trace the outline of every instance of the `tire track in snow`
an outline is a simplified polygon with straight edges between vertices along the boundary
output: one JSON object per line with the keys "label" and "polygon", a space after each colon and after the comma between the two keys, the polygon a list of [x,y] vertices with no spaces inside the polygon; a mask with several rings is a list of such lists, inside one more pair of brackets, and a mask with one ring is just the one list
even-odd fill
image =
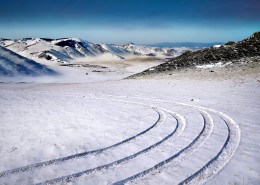
{"label": "tire track in snow", "polygon": [[180,182],[181,185],[184,184],[203,184],[209,180],[221,171],[228,163],[231,159],[235,153],[239,145],[241,136],[241,131],[238,124],[230,117],[224,113],[222,112],[200,106],[189,105],[189,104],[178,102],[172,102],[159,99],[156,100],[172,103],[189,107],[197,108],[217,114],[225,123],[228,129],[228,135],[226,140],[222,148],[214,158],[212,159],[200,169],[192,175],[184,180],[185,181]]}
{"label": "tire track in snow", "polygon": [[[227,126],[228,130],[228,135],[226,140],[221,150],[217,154],[214,158],[213,158],[200,169],[196,172],[181,182],[179,184],[202,184],[206,182],[211,178],[221,171],[224,167],[230,160],[235,153],[237,148],[239,145],[241,132],[239,127],[232,118],[221,112],[208,108],[188,104],[179,102],[176,102],[154,98],[133,97],[123,96],[103,95],[104,98],[94,98],[97,96],[93,94],[88,94],[86,98],[90,98],[98,100],[108,100],[129,103],[137,104],[145,106],[153,109],[157,111],[167,112],[168,110],[153,106],[148,106],[150,105],[129,101],[125,101],[118,99],[109,99],[112,97],[117,98],[138,99],[164,102],[199,110],[204,120],[204,126],[200,134],[187,146],[180,151],[169,158],[144,171],[132,176],[116,182],[113,184],[124,184],[138,179],[150,174],[158,169],[162,168],[168,163],[173,166],[181,163],[182,160],[190,156],[194,152],[201,147],[210,135],[212,131],[213,127],[213,121],[211,117],[208,112],[214,113],[221,117]],[[48,184],[60,182],[67,182],[67,180],[72,180],[82,176],[80,172],[68,176],[64,176],[62,181],[55,181],[55,179],[49,180],[41,184]],[[109,164],[97,167],[96,170],[100,171],[103,169],[108,169],[121,163],[129,161],[131,157],[127,159],[124,158],[115,162],[114,165]],[[95,173],[90,170],[85,170],[91,173]],[[153,145],[147,148],[152,149]],[[137,155],[142,155],[138,151]],[[56,163],[55,162],[52,164],[57,164],[60,162]],[[136,157],[134,153],[132,156]],[[22,172],[22,168],[19,170]],[[159,118],[157,122],[161,119]],[[152,126],[152,128],[156,126]]]}
{"label": "tire track in snow", "polygon": [[240,131],[238,126],[231,118],[227,116],[222,113],[220,117],[221,117],[226,124],[228,129],[228,136],[222,148],[217,155],[199,170],[189,177],[180,183],[180,185],[189,184],[202,184],[206,182],[210,179],[222,169],[229,161],[234,154],[239,144],[240,138]]}
{"label": "tire track in snow", "polygon": [[[156,98],[154,98],[154,100],[184,106],[202,110],[217,114],[221,118],[222,118],[226,125],[228,129],[228,135],[226,140],[222,148],[214,158],[212,159],[200,169],[192,175],[181,182],[180,183],[181,185],[184,184],[202,184],[206,182],[220,172],[228,163],[232,157],[235,153],[239,145],[241,136],[241,131],[238,124],[230,117],[222,112],[200,106],[197,106],[179,102],[175,102]],[[151,100],[151,98],[135,97],[128,97],[126,98],[140,99],[147,100]],[[110,95],[108,96],[112,96],[114,95]]]}
{"label": "tire track in snow", "polygon": [[143,135],[158,125],[164,122],[166,118],[166,116],[163,110],[157,107],[147,106],[149,105],[139,103],[137,102],[132,102],[116,100],[119,102],[122,102],[136,104],[151,108],[151,109],[155,110],[158,114],[158,118],[156,122],[154,124],[143,131],[131,137],[117,143],[113,145],[100,149],[92,150],[93,151],[88,151],[64,157],[51,160],[37,163],[21,167],[6,171],[0,172],[0,178],[5,176],[14,174],[27,171],[46,166],[59,164],[66,161],[78,158],[85,157],[91,155],[96,155],[108,150],[112,149],[126,143],[128,143],[137,138]]}
{"label": "tire track in snow", "polygon": [[213,121],[211,117],[207,112],[200,110],[199,110],[204,120],[204,125],[201,131],[197,137],[187,146],[178,152],[167,159],[162,161],[154,166],[146,170],[136,174],[132,176],[127,178],[120,181],[115,182],[114,185],[118,185],[125,184],[137,179],[141,178],[150,173],[161,168],[168,163],[171,162],[171,165],[176,165],[180,163],[183,159],[188,157],[200,147],[202,146],[204,142],[208,139],[211,134],[213,130],[214,125]]}
{"label": "tire track in snow", "polygon": [[175,138],[181,135],[184,130],[186,126],[186,121],[184,117],[174,112],[169,111],[165,109],[162,109],[166,112],[175,118],[177,122],[177,124],[174,130],[168,135],[164,138],[158,142],[136,153],[126,157],[110,163],[105,165],[99,166],[95,168],[76,173],[69,175],[64,176],[50,180],[37,184],[38,185],[50,184],[63,183],[65,182],[74,180],[80,177],[90,175],[94,173],[106,170],[108,170],[121,164],[123,164],[129,162],[133,159],[138,157],[161,145],[164,142],[174,137]]}

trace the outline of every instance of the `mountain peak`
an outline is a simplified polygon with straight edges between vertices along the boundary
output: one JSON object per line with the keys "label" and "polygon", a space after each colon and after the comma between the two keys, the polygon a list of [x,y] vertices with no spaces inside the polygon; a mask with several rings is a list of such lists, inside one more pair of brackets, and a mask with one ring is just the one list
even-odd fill
{"label": "mountain peak", "polygon": [[132,42],[128,42],[130,43],[126,43],[121,46],[125,46],[136,45]]}

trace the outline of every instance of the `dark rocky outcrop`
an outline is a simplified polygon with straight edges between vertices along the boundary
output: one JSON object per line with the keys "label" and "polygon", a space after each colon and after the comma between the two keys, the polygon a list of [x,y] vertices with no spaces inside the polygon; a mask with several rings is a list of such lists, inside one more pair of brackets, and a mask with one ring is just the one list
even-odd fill
{"label": "dark rocky outcrop", "polygon": [[47,38],[41,38],[39,39],[43,40],[47,42],[50,42],[54,40],[55,39]]}
{"label": "dark rocky outcrop", "polygon": [[70,47],[75,48],[77,43],[76,41],[72,40],[64,40],[60,41],[56,43],[55,44],[55,45],[63,47],[67,46]]}
{"label": "dark rocky outcrop", "polygon": [[146,54],[146,56],[152,56],[153,57],[157,55],[153,53],[148,53],[150,54]]}
{"label": "dark rocky outcrop", "polygon": [[41,58],[45,58],[47,60],[52,60],[53,59],[52,56],[48,55],[48,51],[44,51],[37,57]]}
{"label": "dark rocky outcrop", "polygon": [[219,62],[226,63],[230,61],[239,61],[239,59],[260,56],[260,32],[256,32],[250,37],[241,41],[237,42],[229,42],[219,47],[210,47],[205,49],[194,51],[188,51],[179,56],[175,58],[170,59],[166,62],[162,64],[152,68],[146,70],[140,73],[133,75],[127,78],[132,78],[139,77],[156,73],[161,73],[166,71],[170,71],[187,68],[191,68],[197,65],[214,64]]}

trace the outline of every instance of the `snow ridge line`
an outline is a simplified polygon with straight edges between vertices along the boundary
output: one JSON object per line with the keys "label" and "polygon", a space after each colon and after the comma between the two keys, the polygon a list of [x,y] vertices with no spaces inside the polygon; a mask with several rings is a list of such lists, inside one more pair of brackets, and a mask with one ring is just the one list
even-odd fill
{"label": "snow ridge line", "polygon": [[[168,113],[176,119],[177,123],[177,124],[174,130],[168,135],[164,138],[158,142],[136,153],[126,157],[110,163],[87,170],[69,175],[65,176],[64,176],[50,180],[44,181],[46,182],[39,183],[36,185],[54,184],[59,183],[63,183],[69,181],[74,180],[80,177],[90,175],[94,173],[106,170],[108,170],[121,164],[124,164],[131,161],[131,160],[144,154],[157,147],[167,140],[174,137],[175,138],[181,135],[184,130],[186,126],[186,121],[184,117],[176,113],[169,111],[166,112]],[[166,111],[165,108],[164,111]]]}
{"label": "snow ridge line", "polygon": [[181,182],[180,185],[189,184],[203,184],[206,182],[223,169],[224,167],[229,161],[234,154],[239,144],[240,140],[240,131],[238,125],[230,118],[222,113],[220,113],[221,117],[226,124],[228,128],[228,136],[222,148],[217,155],[199,170],[192,175]]}
{"label": "snow ridge line", "polygon": [[176,165],[180,163],[183,159],[189,156],[204,144],[204,143],[210,136],[213,130],[214,125],[213,120],[210,115],[206,112],[201,110],[198,110],[202,116],[204,120],[204,125],[201,131],[197,137],[187,146],[169,158],[144,171],[141,172],[120,181],[115,182],[114,185],[120,185],[125,184],[144,177],[144,176],[161,168],[165,165],[170,162],[174,162],[170,164],[172,165]]}
{"label": "snow ridge line", "polygon": [[[145,104],[143,104],[135,102],[131,102],[132,104],[136,104],[151,108],[151,109],[155,110],[158,114],[158,118],[157,120],[154,124],[143,131],[131,137],[117,143],[113,145],[100,149],[79,153],[72,155],[47,161],[37,163],[21,167],[6,171],[0,172],[0,178],[3,177],[17,173],[23,172],[42,167],[52,165],[58,164],[63,162],[66,161],[78,158],[85,157],[91,155],[99,154],[103,152],[114,148],[118,146],[129,142],[141,136],[149,131],[158,125],[164,122],[165,122],[166,116],[164,112],[161,108],[156,107],[148,106]],[[117,101],[129,103],[128,101],[123,101],[117,100]]]}

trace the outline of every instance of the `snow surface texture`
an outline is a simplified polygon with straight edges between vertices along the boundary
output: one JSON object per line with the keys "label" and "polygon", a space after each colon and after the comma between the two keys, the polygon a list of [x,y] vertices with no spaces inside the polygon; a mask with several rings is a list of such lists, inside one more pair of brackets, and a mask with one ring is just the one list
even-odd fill
{"label": "snow surface texture", "polygon": [[31,76],[46,75],[53,75],[56,73],[55,72],[40,64],[34,61],[27,58],[21,56],[13,52],[12,51],[0,46],[0,76],[8,76],[27,75]]}
{"label": "snow surface texture", "polygon": [[14,40],[4,39],[0,39],[0,46],[4,46],[13,51],[30,58],[33,56],[46,59],[50,61],[65,63],[73,61],[73,59],[84,58],[86,60],[90,60],[94,57],[101,57],[103,56],[111,60],[119,60],[127,58],[133,56],[146,56],[163,58],[170,57],[174,57],[179,55],[190,48],[176,48],[176,50],[173,48],[164,48],[145,46],[141,46],[133,44],[134,43],[121,45],[109,44],[95,44],[81,39],[73,38],[55,39],[33,38],[28,38],[26,39]]}
{"label": "snow surface texture", "polygon": [[259,134],[260,130],[258,118],[260,108],[259,101],[259,82],[246,77],[242,82],[237,79],[223,80],[170,79],[150,80],[130,80],[76,84],[1,84],[0,92],[1,102],[0,112],[1,118],[0,183],[11,184],[121,184],[125,183],[136,184],[247,184],[259,184]]}

